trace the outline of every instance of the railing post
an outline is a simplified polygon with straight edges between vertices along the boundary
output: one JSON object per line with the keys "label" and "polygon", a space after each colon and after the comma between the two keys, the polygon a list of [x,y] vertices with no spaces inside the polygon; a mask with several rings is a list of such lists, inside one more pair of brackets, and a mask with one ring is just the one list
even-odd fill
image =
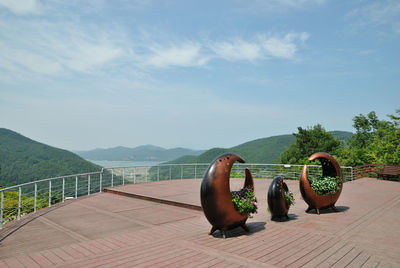
{"label": "railing post", "polygon": [[160,175],[160,168],[161,167],[157,166],[157,181],[159,181]]}
{"label": "railing post", "polygon": [[148,170],[149,169],[145,168],[145,179],[147,183],[148,181]]}
{"label": "railing post", "polygon": [[122,178],[123,176],[122,180],[123,178],[122,185],[125,185],[125,168],[123,168],[123,174]]}
{"label": "railing post", "polygon": [[36,212],[37,208],[37,183],[35,183],[34,188],[34,212]]}
{"label": "railing post", "polygon": [[354,179],[353,167],[349,167],[351,168],[351,180],[355,180]]}
{"label": "railing post", "polygon": [[111,171],[112,175],[111,173],[112,177],[111,175],[111,187],[113,187],[114,182],[113,184],[114,180],[114,173],[112,168]]}
{"label": "railing post", "polygon": [[134,167],[134,184],[136,184],[136,167]]}
{"label": "railing post", "polygon": [[89,173],[88,178],[88,195],[90,195],[90,186],[91,178]]}
{"label": "railing post", "polygon": [[19,187],[19,191],[18,204],[18,220],[20,220],[21,212],[21,187]]}
{"label": "railing post", "polygon": [[169,180],[171,180],[171,166],[169,166]]}
{"label": "railing post", "polygon": [[49,207],[51,207],[51,200],[52,196],[51,192],[52,186],[52,182],[53,181],[49,180]]}
{"label": "railing post", "polygon": [[197,162],[195,165],[195,175],[194,177],[196,180],[197,176]]}
{"label": "railing post", "polygon": [[0,229],[2,229],[3,225],[3,215],[4,211],[3,213],[4,209],[4,191],[1,191],[1,203],[0,218]]}
{"label": "railing post", "polygon": [[65,179],[63,176],[62,187],[62,202],[64,202],[65,198]]}
{"label": "railing post", "polygon": [[100,173],[100,177],[99,181],[100,180],[99,184],[100,190],[99,188],[99,192],[102,192],[102,173]]}
{"label": "railing post", "polygon": [[75,199],[77,199],[78,185],[78,176],[76,176],[75,179]]}
{"label": "railing post", "polygon": [[181,165],[181,181],[183,178],[183,165]]}

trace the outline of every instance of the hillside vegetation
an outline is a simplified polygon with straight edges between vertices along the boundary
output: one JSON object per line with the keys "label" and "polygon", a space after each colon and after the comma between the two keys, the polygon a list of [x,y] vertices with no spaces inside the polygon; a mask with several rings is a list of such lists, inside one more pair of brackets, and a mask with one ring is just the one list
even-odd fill
{"label": "hillside vegetation", "polygon": [[[286,134],[287,135],[282,135],[259,139],[251,141],[229,148],[213,148],[205,152],[198,156],[185,156],[166,163],[173,163],[177,164],[186,163],[208,163],[215,159],[218,155],[229,152],[238,154],[248,163],[278,163],[282,152],[294,143],[296,139],[294,135]],[[331,131],[332,135],[336,138],[344,142],[345,142],[352,136],[352,132],[340,131]]]}
{"label": "hillside vegetation", "polygon": [[178,158],[185,155],[198,155],[204,152],[204,150],[194,150],[183,148],[178,148],[166,149],[161,147],[150,145],[145,145],[132,148],[123,147],[121,146],[112,148],[104,149],[96,149],[88,151],[79,151],[75,153],[86,159],[95,160],[123,161],[166,161]]}
{"label": "hillside vegetation", "polygon": [[34,141],[15,132],[4,128],[0,128],[0,184],[4,186],[9,186],[46,178],[81,173],[96,171],[100,171],[101,167],[89,162],[74,154],[68,151],[56,148]]}
{"label": "hillside vegetation", "polygon": [[[380,120],[374,111],[371,112],[366,115],[360,114],[353,118],[353,126],[357,131],[345,144],[336,139],[319,124],[307,129],[298,126],[298,133],[293,133],[297,140],[281,154],[280,162],[293,164],[306,163],[308,158],[312,153],[320,151],[326,152],[334,156],[341,165],[352,166],[371,164],[400,165],[400,109],[398,109],[395,114],[388,114],[389,120]],[[397,175],[393,174],[394,178]]]}

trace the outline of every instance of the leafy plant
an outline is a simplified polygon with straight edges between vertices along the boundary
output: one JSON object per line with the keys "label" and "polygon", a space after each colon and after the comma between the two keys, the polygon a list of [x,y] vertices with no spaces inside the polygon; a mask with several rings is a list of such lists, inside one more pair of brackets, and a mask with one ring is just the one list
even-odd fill
{"label": "leafy plant", "polygon": [[309,180],[311,186],[315,192],[319,195],[328,195],[333,194],[338,190],[340,190],[340,186],[338,186],[336,177],[323,176],[319,176],[314,178],[310,177]]}
{"label": "leafy plant", "polygon": [[295,200],[294,195],[292,192],[288,191],[286,191],[288,192],[284,191],[283,195],[287,205],[289,206],[287,207],[289,207],[294,204],[295,204]]}
{"label": "leafy plant", "polygon": [[250,213],[257,213],[258,206],[257,199],[254,195],[254,190],[250,187],[246,187],[238,191],[231,191],[232,201],[236,210],[241,214],[247,214],[251,217]]}
{"label": "leafy plant", "polygon": [[[11,221],[17,219],[18,214],[19,192],[11,190],[13,191],[4,191],[3,225]],[[25,194],[21,194],[21,208],[20,215],[23,216],[34,211],[34,197],[29,196]],[[38,196],[36,201],[38,210],[48,206],[48,200],[44,197]],[[2,188],[0,185],[0,189]]]}

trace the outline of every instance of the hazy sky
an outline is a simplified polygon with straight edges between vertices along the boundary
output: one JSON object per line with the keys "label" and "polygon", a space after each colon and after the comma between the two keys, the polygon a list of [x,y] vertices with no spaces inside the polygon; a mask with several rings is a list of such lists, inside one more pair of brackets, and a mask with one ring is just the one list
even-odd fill
{"label": "hazy sky", "polygon": [[296,132],[298,126],[307,127],[320,123],[327,130],[341,130],[352,131],[352,117],[375,110],[381,120],[400,107],[400,1],[322,0],[170,1],[132,0],[93,1],[55,0],[49,1],[27,0],[0,0],[0,127],[8,128],[40,142],[70,150],[82,150],[119,146],[135,147],[146,143],[169,148],[179,146],[197,149],[234,146],[253,139]]}

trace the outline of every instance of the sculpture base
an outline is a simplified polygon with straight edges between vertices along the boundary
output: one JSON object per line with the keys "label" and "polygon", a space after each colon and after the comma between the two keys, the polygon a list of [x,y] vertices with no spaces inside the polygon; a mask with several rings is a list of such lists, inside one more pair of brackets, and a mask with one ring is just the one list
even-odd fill
{"label": "sculpture base", "polygon": [[[208,234],[208,235],[212,235],[216,230],[220,230],[221,233],[223,238],[226,239],[226,231],[230,229],[234,229],[232,228],[225,228],[227,229],[220,228],[213,226]],[[245,223],[239,226],[241,227],[247,232],[249,232],[250,231],[248,227],[247,227]],[[237,227],[239,227],[238,225]],[[235,226],[234,228],[236,228]]]}
{"label": "sculpture base", "polygon": [[337,207],[336,209],[335,205],[330,205],[332,206],[321,208],[316,208],[309,206],[306,210],[305,212],[307,213],[311,211],[313,209],[315,209],[317,214],[320,215],[320,209],[324,209],[333,208],[331,209],[335,212],[338,212]]}
{"label": "sculpture base", "polygon": [[286,214],[287,215],[279,216],[271,216],[271,220],[274,221],[283,221],[290,220],[289,216]]}

